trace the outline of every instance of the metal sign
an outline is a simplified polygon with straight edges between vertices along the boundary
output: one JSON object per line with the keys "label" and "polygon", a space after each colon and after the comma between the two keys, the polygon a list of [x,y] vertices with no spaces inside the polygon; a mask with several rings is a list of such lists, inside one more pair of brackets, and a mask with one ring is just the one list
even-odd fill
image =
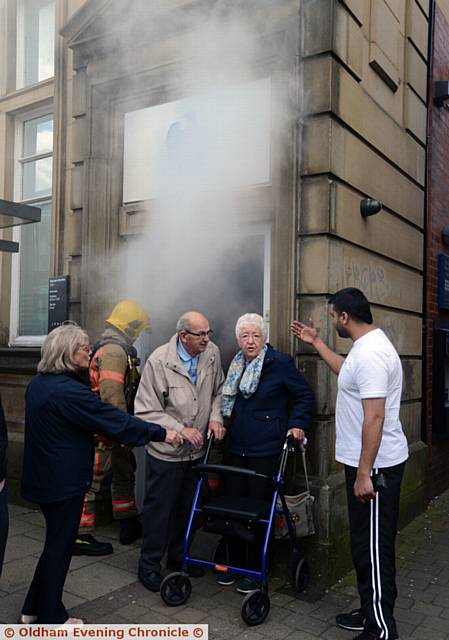
{"label": "metal sign", "polygon": [[48,319],[48,332],[61,325],[64,321],[68,320],[69,306],[69,276],[60,276],[49,279]]}
{"label": "metal sign", "polygon": [[0,251],[12,253],[17,253],[19,250],[19,245],[17,242],[6,240],[0,240]]}

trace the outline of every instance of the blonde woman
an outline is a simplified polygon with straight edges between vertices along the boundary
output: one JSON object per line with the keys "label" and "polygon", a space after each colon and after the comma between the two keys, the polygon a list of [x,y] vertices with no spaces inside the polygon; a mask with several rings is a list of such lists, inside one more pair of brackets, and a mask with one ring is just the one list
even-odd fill
{"label": "blonde woman", "polygon": [[94,434],[101,434],[113,440],[132,446],[144,445],[153,440],[176,443],[182,441],[181,436],[158,425],[144,422],[108,404],[102,402],[90,390],[85,373],[88,369],[90,349],[88,336],[78,325],[66,324],[53,330],[45,339],[37,375],[27,387],[26,398],[24,461],[22,481],[22,494],[24,498],[39,505],[46,521],[46,535],[44,548],[23,606],[19,623],[82,624],[81,620],[70,618],[62,602],[62,595],[83,506],[84,496],[91,484],[94,455]]}

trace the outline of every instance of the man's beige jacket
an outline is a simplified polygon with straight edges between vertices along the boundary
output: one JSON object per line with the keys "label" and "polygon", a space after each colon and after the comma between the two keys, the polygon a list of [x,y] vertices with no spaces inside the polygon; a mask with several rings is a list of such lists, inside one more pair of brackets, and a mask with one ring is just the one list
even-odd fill
{"label": "man's beige jacket", "polygon": [[[135,415],[143,420],[159,424],[165,428],[180,431],[184,426],[196,428],[203,434],[205,443],[209,420],[214,420],[223,423],[221,408],[224,377],[222,369],[219,348],[211,341],[204,352],[200,354],[197,372],[197,381],[194,385],[177,354],[177,333],[168,342],[159,347],[151,354],[146,363],[135,400]],[[177,462],[196,459],[204,455],[204,449],[196,450],[187,442],[176,446],[163,442],[151,442],[147,447],[147,451],[153,456],[161,460]]]}

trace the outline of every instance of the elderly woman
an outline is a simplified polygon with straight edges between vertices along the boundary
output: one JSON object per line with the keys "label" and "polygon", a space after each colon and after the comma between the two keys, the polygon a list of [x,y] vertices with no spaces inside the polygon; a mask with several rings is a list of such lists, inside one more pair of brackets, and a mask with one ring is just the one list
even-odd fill
{"label": "elderly woman", "polygon": [[46,522],[46,537],[43,551],[36,568],[33,580],[25,600],[19,622],[28,623],[81,624],[81,620],[70,618],[62,602],[62,595],[83,506],[84,495],[91,485],[94,454],[94,434],[99,434],[118,442],[133,446],[145,445],[151,440],[177,443],[181,437],[173,431],[167,431],[158,425],[144,422],[100,401],[85,382],[89,377],[82,375],[88,370],[90,349],[88,335],[75,324],[65,324],[53,330],[44,341],[37,375],[28,386],[26,393],[25,436],[22,493],[24,498],[39,505]]}
{"label": "elderly woman", "polygon": [[[267,330],[263,319],[259,314],[249,313],[239,317],[236,326],[236,335],[240,350],[231,362],[223,390],[223,415],[228,418],[229,450],[228,463],[232,466],[247,468],[271,476],[276,473],[280,454],[287,435],[292,435],[298,440],[303,441],[312,411],[313,395],[308,384],[296,368],[291,356],[277,351],[266,342]],[[230,476],[227,486],[227,493],[261,499],[270,499],[273,489],[273,484],[256,479],[248,479],[237,476]],[[243,545],[241,541],[230,538],[228,542],[229,553],[233,564],[241,565],[242,560],[253,568],[260,566],[263,540],[261,534],[256,532],[256,541],[247,551],[247,558],[240,558]],[[257,581],[244,577],[237,586],[237,592],[248,593],[258,587]],[[232,584],[233,576],[219,576],[219,584]]]}

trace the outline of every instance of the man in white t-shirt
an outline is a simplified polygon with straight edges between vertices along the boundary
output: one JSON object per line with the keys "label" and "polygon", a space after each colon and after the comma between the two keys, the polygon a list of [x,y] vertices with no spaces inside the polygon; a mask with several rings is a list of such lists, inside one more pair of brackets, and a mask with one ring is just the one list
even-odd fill
{"label": "man in white t-shirt", "polygon": [[336,408],[336,459],[345,465],[351,550],[357,577],[361,608],[336,617],[337,626],[353,631],[362,631],[353,640],[394,640],[398,637],[393,612],[397,591],[395,581],[395,546],[401,481],[408,454],[408,446],[399,418],[402,383],[402,366],[397,352],[382,330],[375,327],[368,301],[360,289],[346,288],[335,293],[329,300],[329,312],[334,327],[340,337],[352,339],[353,345],[346,358],[332,351],[320,338],[312,322],[308,326],[295,320],[291,327],[292,333],[305,343],[312,345],[331,370],[338,375],[338,390]]}

